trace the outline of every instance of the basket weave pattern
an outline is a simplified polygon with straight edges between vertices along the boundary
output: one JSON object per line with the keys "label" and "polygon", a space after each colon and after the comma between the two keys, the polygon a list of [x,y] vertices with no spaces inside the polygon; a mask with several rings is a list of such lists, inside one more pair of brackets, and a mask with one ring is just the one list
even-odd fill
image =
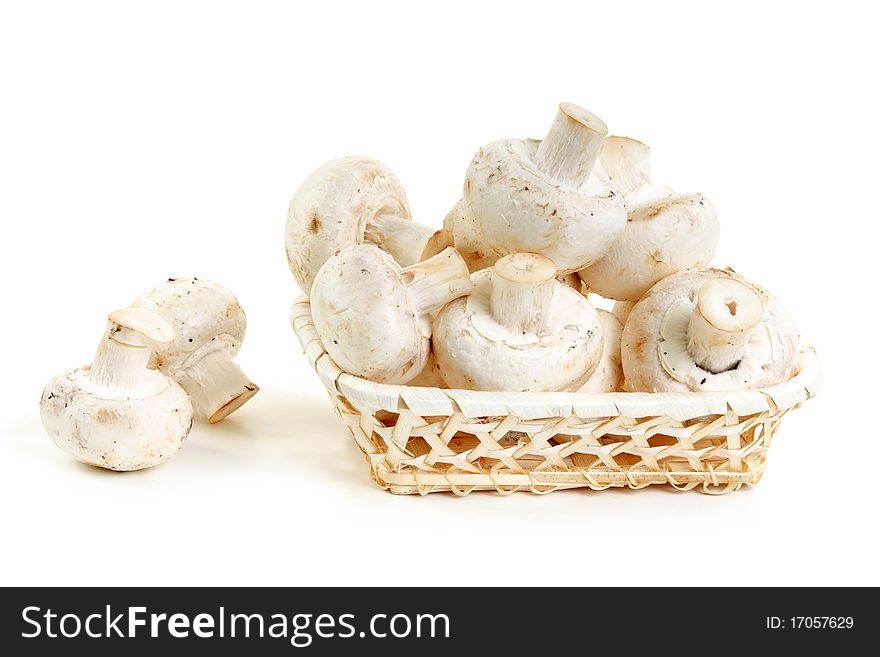
{"label": "basket weave pattern", "polygon": [[495,490],[503,495],[522,490],[540,494],[568,488],[606,489],[612,487],[642,488],[654,484],[667,484],[679,490],[725,493],[759,482],[765,469],[767,450],[783,416],[815,394],[821,373],[813,349],[803,348],[798,376],[787,382],[765,389],[715,393],[606,393],[602,394],[478,392],[380,384],[342,372],[324,349],[313,324],[308,301],[303,298],[293,305],[291,323],[312,366],[329,392],[335,408],[369,462],[373,479],[382,487],[398,494],[448,492],[463,496],[475,490]]}

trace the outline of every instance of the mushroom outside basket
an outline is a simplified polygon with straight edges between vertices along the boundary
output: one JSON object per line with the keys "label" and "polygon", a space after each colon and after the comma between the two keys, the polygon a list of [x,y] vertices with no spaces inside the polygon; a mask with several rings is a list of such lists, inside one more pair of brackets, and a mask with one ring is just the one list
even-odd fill
{"label": "mushroom outside basket", "polygon": [[335,408],[369,462],[373,479],[383,488],[399,494],[446,492],[464,495],[475,490],[495,490],[502,494],[525,490],[540,494],[568,488],[606,489],[612,487],[640,488],[654,484],[668,484],[678,490],[696,490],[717,495],[758,483],[765,471],[767,450],[783,416],[817,393],[821,368],[813,348],[802,347],[798,373],[789,381],[766,388],[723,392],[629,393],[545,393],[483,392],[382,384],[344,373],[327,354],[314,327],[308,300],[303,297],[292,306],[291,323],[309,360],[329,393]]}

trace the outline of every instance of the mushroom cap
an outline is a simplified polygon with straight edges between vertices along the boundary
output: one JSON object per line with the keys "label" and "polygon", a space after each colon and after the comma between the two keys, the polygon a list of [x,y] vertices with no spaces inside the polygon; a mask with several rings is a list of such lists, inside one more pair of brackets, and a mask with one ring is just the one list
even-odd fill
{"label": "mushroom cap", "polygon": [[678,194],[667,188],[654,189],[649,180],[647,163],[648,147],[640,142],[624,137],[610,137],[605,140],[599,159],[601,165],[608,172],[623,194],[628,208],[628,219],[622,234],[599,260],[579,273],[591,290],[603,296],[617,300],[636,301],[655,283],[673,273],[689,268],[701,268],[707,266],[714,255],[720,236],[720,226],[714,206],[700,194]]}
{"label": "mushroom cap", "polygon": [[391,170],[379,161],[364,157],[345,157],[332,160],[316,170],[299,186],[289,206],[286,228],[286,249],[288,262],[295,279],[305,293],[309,293],[316,273],[324,262],[341,248],[364,241],[364,232],[368,221],[377,216],[387,215],[410,220],[409,206],[403,187]]}
{"label": "mushroom cap", "polygon": [[[770,386],[789,379],[796,373],[799,354],[799,336],[791,318],[777,299],[761,287],[730,270],[709,269],[701,270],[690,269],[668,276],[655,285],[633,308],[627,319],[623,330],[621,358],[627,390],[651,392],[698,391],[723,391]],[[763,319],[749,331],[742,358],[735,367],[723,372],[713,373],[698,366],[687,350],[687,330],[689,320],[696,306],[700,290],[706,282],[717,278],[733,279],[747,286],[757,294],[763,304]]]}
{"label": "mushroom cap", "polygon": [[461,389],[511,391],[544,391],[575,390],[587,380],[596,367],[602,352],[602,335],[597,312],[583,295],[555,280],[553,284],[554,300],[552,314],[545,324],[552,329],[548,334],[540,336],[533,333],[515,334],[496,321],[490,313],[490,299],[494,270],[486,269],[473,275],[474,288],[471,295],[457,299],[443,307],[435,322],[433,343],[434,355],[443,378],[450,388]]}
{"label": "mushroom cap", "polygon": [[601,167],[595,167],[586,183],[578,189],[558,184],[540,171],[533,162],[540,141],[511,139],[492,142],[480,150],[473,159],[467,172],[464,189],[464,198],[478,222],[483,241],[501,255],[522,252],[538,253],[551,259],[561,274],[579,270],[599,260],[621,233],[626,222],[626,210],[622,199]]}
{"label": "mushroom cap", "polygon": [[175,336],[171,342],[153,344],[154,357],[150,362],[174,377],[191,362],[201,356],[206,349],[214,349],[218,344],[233,357],[238,353],[246,331],[246,316],[237,299],[231,291],[216,282],[195,278],[175,278],[169,279],[143,294],[134,301],[132,308],[150,310],[163,318],[174,328]]}
{"label": "mushroom cap", "polygon": [[479,227],[466,200],[462,198],[453,207],[444,220],[444,229],[452,235],[452,244],[466,262],[471,273],[493,266],[501,256],[481,238]]}
{"label": "mushroom cap", "polygon": [[315,326],[327,352],[340,368],[349,373],[379,382],[400,384],[408,382],[421,373],[427,364],[430,348],[430,326],[418,314],[408,295],[401,268],[391,256],[372,244],[354,244],[328,259],[320,269],[313,283],[310,301]]}
{"label": "mushroom cap", "polygon": [[616,392],[622,390],[624,379],[621,361],[621,339],[623,327],[617,317],[608,311],[597,309],[603,338],[603,347],[602,354],[596,369],[587,381],[577,392],[594,393]]}
{"label": "mushroom cap", "polygon": [[111,470],[126,471],[152,467],[172,456],[179,450],[192,425],[193,411],[188,396],[180,386],[157,371],[145,371],[143,387],[137,390],[122,390],[99,386],[89,379],[90,368],[88,366],[54,377],[45,388],[40,401],[41,418],[46,431],[58,447],[82,462]]}

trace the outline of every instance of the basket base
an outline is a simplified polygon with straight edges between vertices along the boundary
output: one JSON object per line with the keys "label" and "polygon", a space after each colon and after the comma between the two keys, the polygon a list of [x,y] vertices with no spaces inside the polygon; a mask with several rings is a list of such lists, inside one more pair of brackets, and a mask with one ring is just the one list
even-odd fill
{"label": "basket base", "polygon": [[374,470],[371,474],[378,485],[396,495],[423,495],[439,492],[450,492],[457,495],[464,495],[476,491],[494,491],[504,495],[519,491],[543,494],[559,490],[574,489],[603,490],[611,488],[641,489],[650,486],[668,486],[679,491],[696,490],[709,494],[722,494],[734,491],[745,485],[752,486],[758,483],[762,477],[766,466],[762,462],[761,467],[745,472],[708,471],[704,472],[655,472],[639,471],[617,472],[552,472],[546,471],[525,473],[465,474],[446,475],[434,473],[415,474],[391,472],[386,469]]}

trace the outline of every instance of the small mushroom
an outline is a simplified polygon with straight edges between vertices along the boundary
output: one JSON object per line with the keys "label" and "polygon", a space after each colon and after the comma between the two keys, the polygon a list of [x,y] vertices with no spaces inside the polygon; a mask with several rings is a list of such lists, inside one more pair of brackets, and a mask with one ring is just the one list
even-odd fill
{"label": "small mushroom", "polygon": [[345,248],[324,263],[314,280],[310,301],[315,326],[327,352],[340,368],[349,373],[378,382],[400,384],[407,383],[423,372],[429,360],[432,314],[447,303],[469,292],[471,283],[467,266],[459,254],[451,247],[422,262],[403,268],[388,254],[371,244],[357,244]]}
{"label": "small mushroom", "polygon": [[465,181],[464,199],[479,230],[480,241],[502,256],[522,251],[542,254],[551,260],[560,273],[569,273],[586,267],[599,259],[623,231],[626,220],[626,210],[622,199],[601,167],[593,167],[608,130],[602,120],[587,110],[570,103],[562,103],[554,123],[543,141],[510,139],[492,142],[479,151],[471,162]]}
{"label": "small mushroom", "polygon": [[128,471],[155,466],[176,453],[189,433],[193,417],[191,404],[184,390],[166,375],[147,367],[152,345],[168,343],[174,339],[174,329],[158,315],[142,309],[130,308],[112,312],[92,364],[55,377],[45,386],[40,403],[41,419],[47,432],[58,447],[82,462],[111,470]]}
{"label": "small mushroom", "polygon": [[213,423],[219,422],[251,399],[260,390],[233,360],[240,348],[246,332],[246,316],[234,294],[216,282],[195,278],[173,278],[164,282],[138,297],[131,306],[149,310],[162,317],[175,328],[174,339],[167,343],[155,345],[155,358],[152,364],[178,382],[190,396],[197,415]]}
{"label": "small mushroom", "polygon": [[436,230],[411,221],[409,205],[402,185],[392,171],[379,161],[362,157],[345,157],[330,161],[312,173],[298,188],[289,206],[286,230],[286,249],[289,266],[297,282],[305,293],[309,293],[316,273],[324,262],[342,248],[356,243],[369,242],[390,253],[402,267],[409,266],[438,253],[451,244],[451,239],[445,230]]}
{"label": "small mushroom", "polygon": [[650,392],[687,391],[723,391],[770,386],[788,379],[795,374],[799,356],[799,336],[788,314],[777,300],[765,290],[729,270],[689,270],[667,277],[654,286],[633,308],[624,327],[622,342],[622,362],[627,390]]}
{"label": "small mushroom", "polygon": [[720,236],[719,222],[715,209],[706,198],[699,194],[679,194],[666,187],[655,188],[651,182],[648,146],[630,137],[610,137],[605,140],[598,160],[623,195],[628,208],[628,220],[622,235],[608,250],[601,259],[579,273],[591,290],[605,297],[625,301],[637,301],[651,286],[670,274],[689,268],[701,268],[707,266],[714,255]]}
{"label": "small mushroom", "polygon": [[603,338],[603,347],[602,354],[596,369],[587,381],[578,391],[584,393],[595,393],[616,392],[622,390],[624,379],[621,361],[621,337],[623,328],[621,323],[615,315],[602,309],[597,309]]}
{"label": "small mushroom", "polygon": [[556,280],[556,270],[549,258],[536,254],[523,253],[505,256],[491,268],[473,275],[474,289],[471,294],[446,305],[437,316],[434,329],[434,352],[442,377],[451,388],[481,390],[536,391],[577,390],[595,370],[602,352],[602,336],[597,312],[582,294]]}

